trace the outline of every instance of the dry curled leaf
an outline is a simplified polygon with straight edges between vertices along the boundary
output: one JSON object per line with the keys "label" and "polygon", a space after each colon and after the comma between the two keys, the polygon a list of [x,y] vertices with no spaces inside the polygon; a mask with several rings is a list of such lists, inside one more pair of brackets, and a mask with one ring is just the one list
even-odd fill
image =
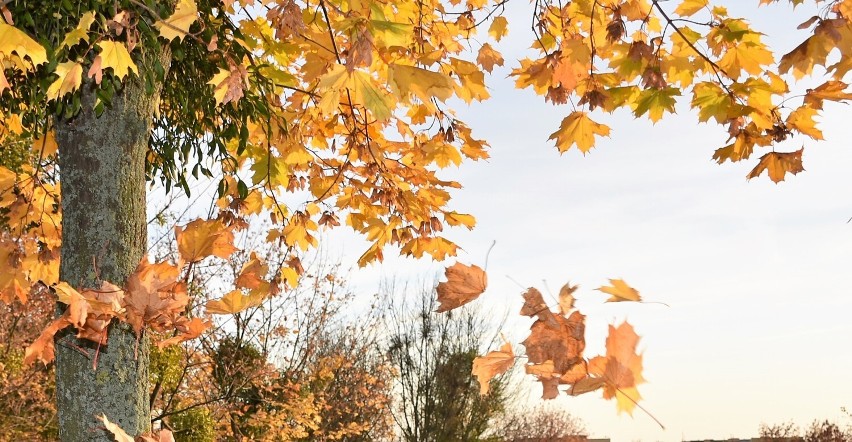
{"label": "dry curled leaf", "polygon": [[459,263],[457,263],[446,269],[445,274],[447,281],[439,283],[437,287],[437,297],[440,304],[436,312],[443,312],[451,310],[461,306],[475,299],[483,293],[487,286],[487,275],[481,268],[475,265],[469,266]]}
{"label": "dry curled leaf", "polygon": [[609,279],[611,286],[603,286],[596,289],[612,296],[605,302],[641,301],[641,297],[638,291],[630,286],[624,281],[620,279]]}
{"label": "dry curled leaf", "polygon": [[490,386],[490,382],[494,377],[507,371],[512,365],[514,361],[514,356],[510,343],[505,343],[500,350],[490,352],[484,356],[474,358],[472,373],[476,377],[480,384],[480,392],[483,396],[488,393]]}

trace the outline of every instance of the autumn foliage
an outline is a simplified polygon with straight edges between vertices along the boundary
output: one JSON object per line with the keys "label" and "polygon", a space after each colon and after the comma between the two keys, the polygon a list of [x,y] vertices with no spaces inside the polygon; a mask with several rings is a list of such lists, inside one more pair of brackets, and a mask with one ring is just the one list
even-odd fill
{"label": "autumn foliage", "polygon": [[[531,56],[507,62],[499,48],[511,29],[501,1],[180,0],[96,2],[11,1],[0,5],[0,144],[15,153],[0,168],[0,299],[7,306],[43,296],[62,303],[63,309],[26,348],[25,363],[53,361],[55,335],[69,332],[97,348],[109,345],[110,323],[129,323],[142,346],[149,335],[161,348],[201,338],[215,326],[215,315],[238,315],[299,286],[306,273],[297,254],[317,249],[322,231],[345,225],[369,241],[358,262],[361,266],[382,260],[386,249],[408,256],[444,260],[458,253],[458,246],[441,235],[446,227],[474,228],[475,218],[450,207],[451,193],[462,184],[443,178],[442,169],[488,158],[488,144],[453,113],[450,104],[488,100],[487,74],[508,63],[516,85],[568,110],[549,138],[561,153],[575,148],[585,154],[613,132],[604,115],[622,111],[655,123],[681,108],[692,108],[699,122],[717,124],[725,141],[710,154],[717,163],[750,161],[749,179],[765,175],[776,184],[804,170],[805,149],[824,137],[816,120],[831,102],[850,103],[847,78],[852,66],[852,2],[848,0],[789,0],[790,6],[811,7],[815,14],[797,26],[805,37],[793,48],[773,50],[750,22],[712,0],[619,0],[535,1],[530,8],[534,34]],[[101,116],[131,83],[155,96],[150,114],[143,115],[149,141],[144,165],[150,181],[189,193],[189,180],[203,175],[218,181],[214,218],[191,221],[174,230],[178,254],[155,262],[145,258],[125,281],[105,281],[93,256],[91,286],[77,287],[59,280],[59,252],[62,244],[61,181],[55,158],[73,154],[72,146],[57,144],[57,128],[85,112]],[[585,357],[585,316],[572,305],[574,286],[564,287],[554,309],[535,288],[525,292],[522,314],[535,319],[524,343],[528,372],[542,382],[545,397],[600,390],[622,410],[631,411],[639,399],[642,359],[636,350],[638,339],[629,323],[611,327],[605,356]],[[258,215],[269,220],[265,241],[287,252],[287,259],[273,265],[251,251],[225,293],[203,301],[189,289],[193,268],[206,260],[228,259],[239,251],[233,240]],[[488,287],[485,271],[477,267],[454,264],[437,290],[443,312],[472,301]],[[485,382],[516,358],[511,344],[478,359],[473,371]],[[611,296],[610,301],[640,301],[638,292],[618,278],[598,290]],[[789,146],[792,137],[802,138],[802,146]]]}

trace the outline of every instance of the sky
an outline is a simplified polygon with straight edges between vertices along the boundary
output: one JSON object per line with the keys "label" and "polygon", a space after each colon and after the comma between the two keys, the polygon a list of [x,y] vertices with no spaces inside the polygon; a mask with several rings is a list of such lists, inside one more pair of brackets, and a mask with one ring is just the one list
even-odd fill
{"label": "sky", "polygon": [[[584,421],[591,435],[619,441],[666,441],[757,436],[759,425],[792,421],[804,428],[816,419],[852,424],[839,407],[852,407],[852,320],[852,222],[852,136],[847,107],[828,104],[820,120],[827,141],[817,142],[798,136],[778,149],[789,152],[804,146],[805,171],[776,185],[765,176],[748,181],[745,177],[760,157],[740,164],[716,165],[710,156],[726,142],[724,127],[699,123],[686,106],[654,125],[624,112],[598,119],[612,127],[612,136],[598,140],[596,148],[585,156],[574,150],[562,155],[546,140],[571,109],[549,105],[530,91],[515,91],[512,78],[505,78],[532,38],[527,28],[530,6],[521,1],[508,4],[510,34],[499,46],[508,64],[488,79],[492,99],[484,103],[457,107],[459,117],[492,145],[489,161],[465,164],[447,174],[464,185],[451,202],[452,209],[476,215],[477,227],[472,231],[453,229],[446,235],[463,248],[457,260],[482,266],[491,243],[497,241],[488,258],[489,288],[476,302],[500,317],[507,308],[514,315],[520,308],[522,287],[549,288],[554,295],[565,282],[580,283],[577,305],[587,316],[587,355],[603,354],[606,325],[628,319],[642,337],[646,384],[640,386],[641,404],[666,426],[665,431],[640,410],[618,416],[613,402],[601,400],[599,393],[558,399],[554,402]],[[790,50],[806,35],[793,29],[815,12],[801,5],[793,16],[788,5],[755,8],[756,1],[726,2],[732,14],[750,18],[773,49]],[[416,278],[441,272],[446,263],[396,258],[388,251],[384,263],[353,272],[353,283],[362,291],[374,290],[382,278]],[[593,289],[606,284],[608,278],[623,278],[649,300],[669,304],[602,304],[606,296]],[[342,232],[327,236],[326,245],[352,266],[367,244]],[[505,331],[519,353],[531,319],[510,319]],[[537,402],[541,386],[529,381],[529,402]]]}
{"label": "sky", "polygon": [[[646,384],[639,386],[643,406],[665,425],[665,431],[640,410],[618,416],[614,402],[602,400],[598,393],[557,399],[553,403],[583,420],[591,436],[621,441],[673,441],[756,437],[760,425],[791,421],[803,427],[816,419],[852,424],[839,407],[852,407],[852,320],[852,222],[852,130],[848,122],[849,108],[828,103],[821,119],[826,142],[794,137],[778,150],[793,151],[804,145],[805,171],[776,185],[765,176],[749,181],[745,178],[760,156],[740,164],[716,165],[710,156],[727,139],[724,127],[699,123],[686,106],[654,125],[624,112],[598,117],[612,128],[611,137],[598,139],[596,148],[584,156],[574,149],[561,156],[547,139],[571,109],[547,104],[530,91],[515,91],[513,79],[505,77],[533,38],[528,29],[530,5],[521,0],[508,3],[510,35],[498,45],[508,63],[487,80],[493,98],[484,103],[456,106],[458,116],[491,145],[490,159],[446,171],[445,176],[461,182],[465,188],[454,193],[451,209],[477,216],[475,230],[449,229],[445,235],[462,247],[457,260],[482,266],[492,243],[496,243],[488,258],[489,289],[475,302],[499,320],[507,310],[512,313],[504,331],[518,353],[532,320],[517,316],[524,287],[534,286],[554,294],[568,281],[580,285],[577,305],[587,317],[587,355],[603,354],[607,325],[628,319],[642,338]],[[392,250],[385,253],[385,262],[357,270],[356,262],[368,243],[341,228],[324,236],[322,249],[352,268],[351,284],[358,293],[372,294],[386,278],[423,280],[439,273],[454,260],[443,263],[394,257]],[[786,5],[756,8],[757,0],[721,2],[735,15],[748,17],[773,49],[788,52],[806,35],[793,29],[816,11],[800,5],[794,16]],[[668,304],[602,303],[606,296],[594,290],[612,278],[623,278],[648,300]],[[538,403],[541,390],[531,379],[520,402]]]}

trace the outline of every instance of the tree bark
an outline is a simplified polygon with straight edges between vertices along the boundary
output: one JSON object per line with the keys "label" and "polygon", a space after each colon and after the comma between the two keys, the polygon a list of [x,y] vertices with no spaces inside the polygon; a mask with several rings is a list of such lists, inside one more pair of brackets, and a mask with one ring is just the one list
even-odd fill
{"label": "tree bark", "polygon": [[[152,95],[146,92],[144,81],[137,77],[125,79],[124,86],[99,117],[93,111],[95,85],[85,85],[82,94],[82,111],[70,119],[56,118],[56,138],[58,143],[63,215],[60,279],[78,287],[98,287],[101,281],[109,281],[121,287],[146,253],[147,235],[146,214],[145,159],[155,110],[162,85],[156,84]],[[89,341],[76,340],[72,329],[56,335],[56,387],[59,430],[61,441],[114,441],[97,418],[102,413],[132,436],[150,430],[148,395],[149,350],[147,338],[139,339],[126,323],[113,323],[109,329],[107,345],[98,347]],[[155,58],[167,67],[168,53],[164,51],[136,61],[141,74],[150,67]]]}

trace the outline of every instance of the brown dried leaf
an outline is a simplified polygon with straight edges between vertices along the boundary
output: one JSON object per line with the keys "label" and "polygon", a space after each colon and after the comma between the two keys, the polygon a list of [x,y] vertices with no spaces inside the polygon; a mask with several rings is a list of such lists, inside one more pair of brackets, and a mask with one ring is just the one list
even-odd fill
{"label": "brown dried leaf", "polygon": [[473,362],[472,374],[477,377],[480,384],[480,392],[483,396],[488,393],[490,386],[490,380],[496,376],[505,372],[511,367],[514,361],[514,356],[510,343],[505,343],[500,350],[490,352],[484,356],[475,358]]}
{"label": "brown dried leaf", "polygon": [[459,263],[457,263],[445,270],[445,275],[448,281],[439,283],[437,287],[437,297],[440,304],[436,312],[443,312],[451,310],[461,306],[475,299],[484,292],[487,286],[487,275],[481,268],[475,265],[469,266]]}

